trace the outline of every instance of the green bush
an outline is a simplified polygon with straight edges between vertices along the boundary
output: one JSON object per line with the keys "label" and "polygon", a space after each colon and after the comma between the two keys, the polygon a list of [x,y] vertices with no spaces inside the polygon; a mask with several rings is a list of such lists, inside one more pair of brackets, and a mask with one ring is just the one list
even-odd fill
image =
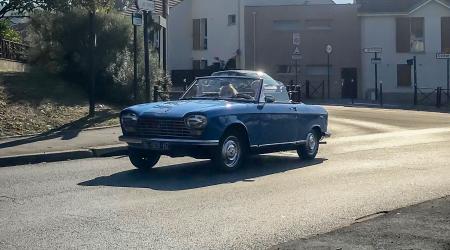
{"label": "green bush", "polygon": [[[52,13],[41,11],[34,13],[31,19],[28,40],[32,46],[30,50],[30,62],[44,67],[51,72],[61,74],[65,79],[79,84],[87,90],[89,89],[90,56],[89,37],[89,20],[87,12],[78,8],[69,12],[61,13]],[[97,45],[94,52],[96,75],[96,90],[97,98],[106,101],[117,103],[131,103],[132,93],[133,71],[133,30],[130,18],[119,13],[97,13],[96,18],[96,37]],[[139,32],[138,41],[138,83],[141,102],[144,95],[143,79],[144,65],[142,32]],[[157,84],[164,78],[162,72],[158,67],[156,56],[152,54],[151,60],[152,81]]]}
{"label": "green bush", "polygon": [[20,34],[15,30],[11,27],[11,23],[7,20],[0,20],[0,37],[7,40],[20,43],[22,40]]}

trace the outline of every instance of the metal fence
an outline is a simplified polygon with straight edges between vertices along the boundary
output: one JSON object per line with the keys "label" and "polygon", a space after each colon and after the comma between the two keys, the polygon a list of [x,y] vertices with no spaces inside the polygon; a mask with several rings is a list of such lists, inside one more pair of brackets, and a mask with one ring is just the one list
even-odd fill
{"label": "metal fence", "polygon": [[16,61],[22,62],[26,62],[27,60],[27,53],[26,53],[29,47],[26,45],[19,43],[18,43],[3,39],[0,39],[0,58]]}
{"label": "metal fence", "polygon": [[419,88],[415,87],[414,92],[414,105],[434,106],[438,108],[445,107],[450,107],[450,90],[442,88],[443,87],[431,88]]}

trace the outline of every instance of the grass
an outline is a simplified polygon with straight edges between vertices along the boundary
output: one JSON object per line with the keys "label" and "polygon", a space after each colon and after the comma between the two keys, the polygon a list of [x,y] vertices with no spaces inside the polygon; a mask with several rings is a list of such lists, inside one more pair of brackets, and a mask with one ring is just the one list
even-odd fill
{"label": "grass", "polygon": [[61,130],[80,129],[97,126],[117,125],[119,108],[106,105],[97,105],[96,109],[97,113],[95,117],[88,117],[88,101],[86,93],[79,86],[66,82],[57,76],[48,74],[43,71],[35,70],[28,73],[4,73],[0,74],[0,137],[42,133]]}

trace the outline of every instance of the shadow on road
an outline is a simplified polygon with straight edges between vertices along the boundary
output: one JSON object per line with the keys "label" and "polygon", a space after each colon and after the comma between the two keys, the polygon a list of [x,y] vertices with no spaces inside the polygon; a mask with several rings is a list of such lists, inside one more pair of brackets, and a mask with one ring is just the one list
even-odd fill
{"label": "shadow on road", "polygon": [[165,191],[175,191],[192,189],[229,183],[233,183],[242,181],[247,182],[252,182],[255,178],[270,175],[321,164],[327,160],[320,158],[310,161],[303,161],[296,157],[287,157],[268,155],[262,156],[255,156],[249,159],[245,167],[233,173],[223,173],[218,171],[211,165],[210,161],[204,161],[192,163],[187,163],[156,168],[147,173],[143,173],[137,170],[129,170],[113,174],[114,175],[100,177],[77,184],[83,186],[103,186],[120,187],[143,188]]}

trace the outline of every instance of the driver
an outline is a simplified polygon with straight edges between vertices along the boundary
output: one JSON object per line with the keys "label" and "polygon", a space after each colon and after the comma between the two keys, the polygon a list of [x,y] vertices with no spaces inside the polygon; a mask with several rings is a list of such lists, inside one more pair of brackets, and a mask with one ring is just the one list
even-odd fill
{"label": "driver", "polygon": [[238,92],[230,82],[225,82],[223,83],[222,84],[222,88],[221,86],[220,91],[219,93],[220,97],[231,98],[231,97],[235,97],[238,93]]}

